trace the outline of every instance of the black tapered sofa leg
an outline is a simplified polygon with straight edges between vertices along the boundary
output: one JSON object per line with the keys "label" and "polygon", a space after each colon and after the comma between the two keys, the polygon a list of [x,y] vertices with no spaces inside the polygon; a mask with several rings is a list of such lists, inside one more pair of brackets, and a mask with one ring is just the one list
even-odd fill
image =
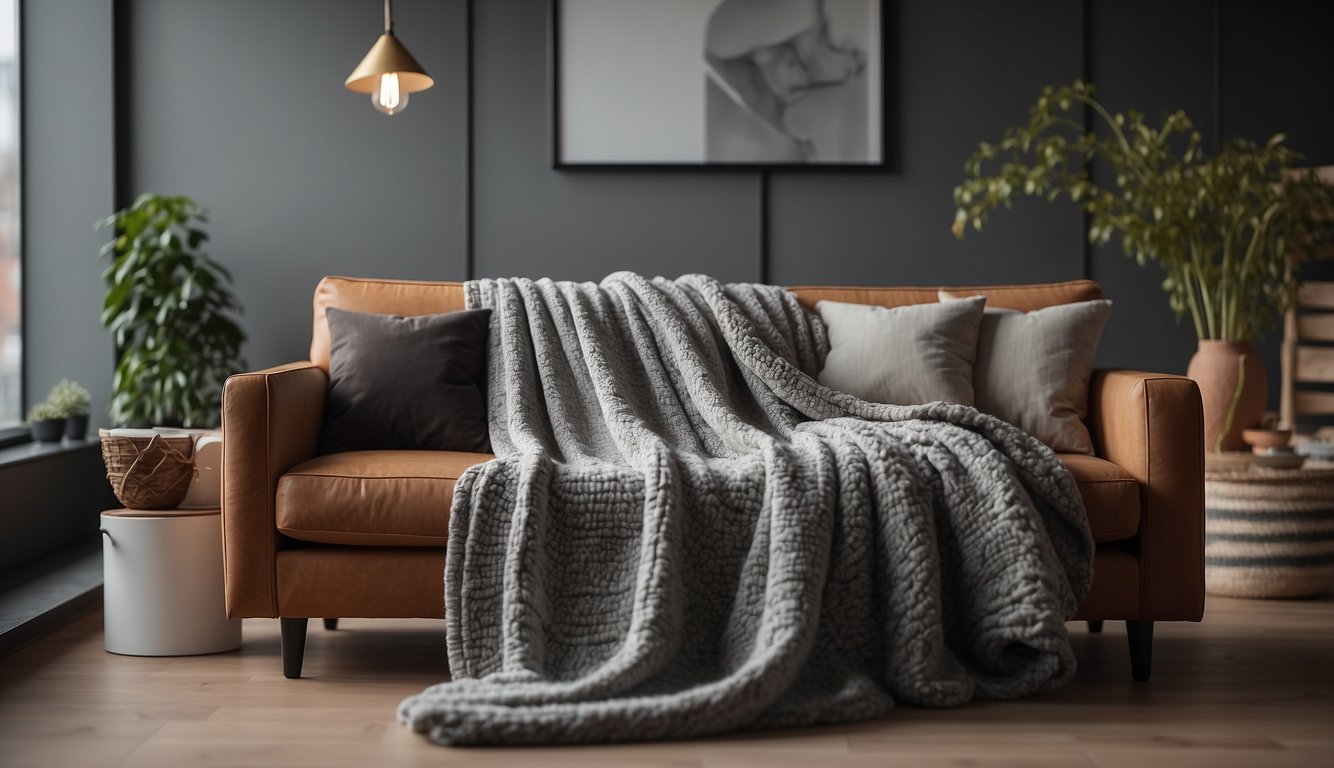
{"label": "black tapered sofa leg", "polygon": [[1127,633],[1133,678],[1137,681],[1145,681],[1149,680],[1151,673],[1153,634],[1154,621],[1127,620]]}
{"label": "black tapered sofa leg", "polygon": [[333,631],[337,629],[339,618],[324,618],[323,621],[325,630],[329,631]]}
{"label": "black tapered sofa leg", "polygon": [[1090,633],[1101,633],[1103,629],[1104,620],[1090,620],[1087,622]]}
{"label": "black tapered sofa leg", "polygon": [[284,618],[280,618],[282,660],[284,677],[291,679],[297,679],[301,677],[308,620],[307,618]]}

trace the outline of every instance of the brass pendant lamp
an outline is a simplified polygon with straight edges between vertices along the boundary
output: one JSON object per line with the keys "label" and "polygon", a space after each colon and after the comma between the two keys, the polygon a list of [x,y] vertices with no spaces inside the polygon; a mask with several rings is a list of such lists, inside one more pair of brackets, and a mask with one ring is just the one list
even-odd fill
{"label": "brass pendant lamp", "polygon": [[434,81],[394,35],[391,4],[391,0],[384,0],[385,30],[354,70],[345,81],[345,87],[354,92],[370,94],[371,104],[379,111],[388,115],[395,115],[407,108],[410,93],[427,90],[433,86]]}

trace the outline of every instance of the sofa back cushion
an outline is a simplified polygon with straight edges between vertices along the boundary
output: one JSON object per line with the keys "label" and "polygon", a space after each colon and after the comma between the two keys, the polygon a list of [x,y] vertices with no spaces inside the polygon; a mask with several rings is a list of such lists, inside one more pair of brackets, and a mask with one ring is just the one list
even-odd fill
{"label": "sofa back cushion", "polygon": [[[465,308],[463,283],[328,276],[321,280],[314,295],[314,312],[310,360],[327,372],[329,368],[330,337],[325,312],[328,306],[354,311],[409,316],[441,313]],[[986,295],[987,306],[1026,312],[1055,305],[1100,299],[1104,297],[1097,283],[1088,279],[1054,283],[1017,285],[950,287],[951,294],[958,296]],[[793,286],[792,290],[807,309],[814,312],[816,302],[825,299],[839,302],[868,304],[888,307],[937,302],[937,287]]]}
{"label": "sofa back cushion", "polygon": [[463,283],[359,278],[331,276],[322,279],[316,289],[313,304],[314,310],[310,360],[328,373],[330,356],[330,334],[325,310],[330,307],[358,312],[410,316],[436,314],[465,309]]}
{"label": "sofa back cushion", "polygon": [[[987,296],[987,307],[1008,309],[1025,312],[1056,305],[1101,299],[1103,295],[1097,283],[1090,280],[1076,280],[1056,283],[1013,285],[949,287],[950,294],[958,297]],[[848,286],[792,286],[791,290],[808,310],[814,311],[816,302],[823,300],[893,307],[937,302],[939,287],[870,287]]]}

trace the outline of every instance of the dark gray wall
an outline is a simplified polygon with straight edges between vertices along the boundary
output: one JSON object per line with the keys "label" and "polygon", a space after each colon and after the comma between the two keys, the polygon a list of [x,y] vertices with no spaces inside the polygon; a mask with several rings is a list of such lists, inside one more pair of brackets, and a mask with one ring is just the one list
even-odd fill
{"label": "dark gray wall", "polygon": [[126,190],[192,195],[211,212],[211,254],[232,269],[246,316],[248,362],[257,367],[306,357],[310,334],[310,297],[317,280],[328,273],[426,279],[463,279],[465,266],[465,6],[459,1],[401,0],[393,5],[398,35],[437,81],[433,90],[413,97],[407,110],[391,119],[373,110],[367,96],[347,92],[342,82],[382,31],[382,6],[373,0],[135,0],[124,4],[126,39],[120,42],[128,71],[125,92],[131,141],[125,158]]}
{"label": "dark gray wall", "polygon": [[[1030,0],[1021,4],[955,0],[951,2],[889,2],[891,56],[897,56],[897,74],[888,77],[891,145],[895,148],[893,172],[880,174],[774,173],[772,183],[770,278],[777,283],[942,284],[1048,281],[1082,276],[1081,221],[1077,214],[1025,202],[1013,214],[994,217],[983,233],[956,241],[949,229],[953,218],[952,189],[962,178],[963,163],[981,140],[998,138],[1006,126],[1021,119],[1045,83],[1069,82],[1081,75],[1081,4],[1062,0]],[[1015,45],[1039,29],[1041,45]]]}
{"label": "dark gray wall", "polygon": [[28,404],[44,398],[50,387],[62,378],[76,379],[91,391],[93,423],[104,423],[114,359],[112,347],[99,322],[103,294],[97,250],[106,237],[93,223],[113,212],[115,180],[112,84],[112,0],[28,0],[22,4],[24,129],[23,134],[25,314],[26,383]]}
{"label": "dark gray wall", "polygon": [[[1106,103],[1132,105],[1153,117],[1171,109],[1185,109],[1212,148],[1224,136],[1241,136],[1260,142],[1282,130],[1313,166],[1334,163],[1334,103],[1326,95],[1334,90],[1334,5],[1300,0],[1250,1],[1179,0],[1169,4],[1150,0],[1093,3],[1093,80]],[[1114,244],[1094,252],[1093,275],[1111,297],[1134,299],[1133,311],[1115,310],[1108,326],[1100,363],[1182,372],[1195,346],[1195,333],[1189,319],[1176,320],[1158,288],[1163,276],[1157,267],[1139,268]],[[1270,407],[1278,406],[1278,342],[1282,332],[1276,329],[1260,346],[1269,376]]]}
{"label": "dark gray wall", "polygon": [[[1210,148],[1217,135],[1214,114],[1216,0],[1182,0],[1172,3],[1158,3],[1153,0],[1122,0],[1093,3],[1090,22],[1092,56],[1090,78],[1096,85],[1100,99],[1118,109],[1135,108],[1154,119],[1177,108],[1187,112]],[[1100,351],[1100,363],[1107,366],[1143,368],[1183,373],[1197,343],[1190,318],[1176,319],[1161,289],[1162,274],[1156,266],[1140,267],[1114,243],[1093,249],[1090,274],[1118,304],[1109,320]],[[1099,166],[1093,169],[1097,181],[1108,181],[1108,172]]]}
{"label": "dark gray wall", "polygon": [[540,0],[486,0],[475,3],[476,231],[476,276],[548,276],[570,279],[596,279],[620,269],[671,275],[704,271],[726,280],[759,279],[761,222],[758,175],[696,172],[558,172],[551,169],[548,113],[548,4]]}
{"label": "dark gray wall", "polygon": [[[1092,3],[1092,78],[1107,103],[1133,106],[1153,117],[1173,108],[1186,110],[1211,147],[1224,137],[1239,136],[1262,142],[1279,131],[1287,133],[1289,145],[1305,153],[1310,165],[1334,164],[1334,101],[1322,94],[1334,93],[1334,4],[1295,0],[1249,1],[1183,0],[1167,4],[1145,0]],[[1189,317],[1177,322],[1159,289],[1162,274],[1154,265],[1141,270],[1114,244],[1095,250],[1092,273],[1109,295],[1122,301],[1108,325],[1100,355],[1100,363],[1182,372],[1197,343]],[[1278,352],[1281,330],[1277,328],[1260,344],[1269,377],[1269,405],[1277,408],[1280,372]]]}
{"label": "dark gray wall", "polygon": [[[950,237],[951,193],[975,144],[1021,118],[1043,84],[1071,81],[1087,69],[1109,105],[1148,112],[1184,107],[1209,136],[1222,132],[1262,139],[1281,127],[1313,163],[1334,163],[1334,30],[1333,5],[1291,0],[1184,0],[1175,4],[1137,0],[1027,0],[1023,2],[887,0],[891,169],[883,173],[773,172],[765,189],[760,173],[555,171],[550,166],[547,90],[549,0],[399,0],[398,31],[439,83],[400,117],[384,119],[340,84],[378,30],[379,4],[362,0],[231,2],[200,0],[127,0],[132,128],[124,178],[130,189],[188,192],[214,211],[214,254],[235,270],[248,313],[251,363],[262,365],[305,356],[309,291],[321,274],[344,273],[426,278],[464,278],[468,223],[474,227],[473,274],[591,279],[620,268],[668,275],[704,270],[726,279],[769,279],[775,282],[960,283],[1059,280],[1091,275],[1117,303],[1100,363],[1182,372],[1194,345],[1192,331],[1169,313],[1156,269],[1139,269],[1111,247],[1085,255],[1081,216],[1066,205],[1024,204],[961,242]],[[467,204],[468,119],[474,128],[472,207]],[[388,219],[396,225],[383,237],[374,223]],[[466,71],[468,40],[473,46],[474,70]],[[468,115],[469,73],[475,97]]]}
{"label": "dark gray wall", "polygon": [[1280,131],[1287,134],[1290,145],[1305,152],[1314,164],[1334,164],[1334,39],[1334,4],[1315,0],[1227,0],[1221,4],[1221,79],[1222,97],[1219,103],[1222,134],[1263,140]]}
{"label": "dark gray wall", "polygon": [[[4,449],[0,469],[0,564],[0,575],[73,546],[86,545],[98,539],[99,511],[119,507],[105,476],[98,443],[90,442],[71,450],[32,446]],[[16,454],[31,454],[31,460],[16,458]]]}
{"label": "dark gray wall", "polygon": [[[1214,123],[1214,37],[1217,0],[1183,0],[1178,3],[1156,3],[1152,0],[1124,0],[1117,3],[1094,3],[1091,12],[1091,81],[1097,85],[1099,99],[1118,109],[1134,108],[1155,120],[1166,112],[1184,108],[1210,148],[1218,133]],[[1188,316],[1181,320],[1174,316],[1161,289],[1162,274],[1157,267],[1139,268],[1116,242],[1093,250],[1090,274],[1118,304],[1108,321],[1099,361],[1103,365],[1185,373],[1187,361],[1195,350],[1195,330]],[[1107,182],[1107,172],[1095,166],[1094,178]]]}

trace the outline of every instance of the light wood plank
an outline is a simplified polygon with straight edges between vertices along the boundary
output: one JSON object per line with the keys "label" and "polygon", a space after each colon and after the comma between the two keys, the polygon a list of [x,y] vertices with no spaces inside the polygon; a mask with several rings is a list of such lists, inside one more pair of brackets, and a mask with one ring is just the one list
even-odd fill
{"label": "light wood plank", "polygon": [[1297,315],[1297,334],[1300,339],[1308,341],[1334,342],[1334,312],[1322,312]]}
{"label": "light wood plank", "polygon": [[1294,749],[1260,755],[1248,752],[1217,749],[1198,750],[1184,753],[1178,750],[1126,750],[1108,749],[1090,751],[1091,760],[1099,768],[1152,768],[1159,766],[1174,768],[1293,768],[1314,768],[1331,765],[1331,754],[1319,749]]}
{"label": "light wood plank", "polygon": [[1295,409],[1298,413],[1309,414],[1334,414],[1334,393],[1309,391],[1295,391],[1293,396],[1295,404]]}
{"label": "light wood plank", "polygon": [[741,755],[729,757],[706,757],[703,764],[707,768],[810,768],[830,764],[852,768],[884,768],[888,766],[912,766],[916,768],[957,768],[961,766],[975,766],[982,768],[1094,768],[1088,757],[1082,750],[1051,750],[1034,753],[1023,748],[1009,748],[978,750],[940,745],[935,747],[913,746],[892,750],[887,754],[855,754],[840,758],[837,763],[813,763],[799,755]]}
{"label": "light wood plank", "polygon": [[1334,282],[1328,281],[1307,281],[1300,284],[1298,291],[1297,304],[1303,308],[1334,309]]}
{"label": "light wood plank", "polygon": [[1153,681],[1142,685],[1130,681],[1123,624],[1109,622],[1103,635],[1090,635],[1081,622],[1068,625],[1080,668],[1072,684],[1051,694],[1013,702],[980,702],[954,710],[897,709],[879,720],[828,727],[742,734],[691,741],[546,749],[442,749],[399,725],[394,718],[398,701],[446,678],[441,623],[422,620],[344,620],[337,633],[311,628],[304,680],[281,678],[277,621],[248,620],[241,651],[213,656],[148,659],[117,656],[104,652],[100,613],[82,617],[49,637],[0,660],[0,740],[3,766],[357,766],[430,765],[671,768],[741,768],[1013,765],[1151,768],[1155,766],[1334,766],[1334,601],[1244,601],[1210,597],[1204,623],[1158,623]]}
{"label": "light wood plank", "polygon": [[1295,374],[1297,381],[1311,383],[1334,383],[1334,348],[1308,347],[1303,346],[1297,348],[1297,362]]}

